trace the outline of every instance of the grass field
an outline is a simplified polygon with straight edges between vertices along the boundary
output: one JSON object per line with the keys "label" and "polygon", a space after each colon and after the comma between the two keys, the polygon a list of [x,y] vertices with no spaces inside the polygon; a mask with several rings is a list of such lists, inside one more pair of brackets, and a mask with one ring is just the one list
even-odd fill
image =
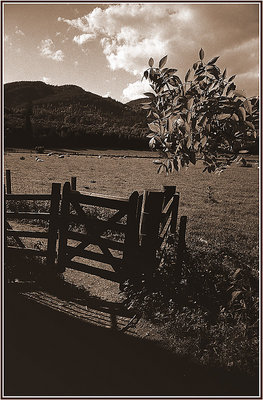
{"label": "grass field", "polygon": [[[242,241],[251,249],[258,244],[259,177],[259,171],[257,163],[252,163],[252,168],[243,168],[239,165],[234,165],[219,176],[202,172],[202,163],[200,162],[186,170],[167,176],[163,174],[158,175],[156,167],[153,162],[154,153],[140,152],[139,157],[135,158],[135,152],[115,151],[107,152],[91,151],[84,155],[65,155],[64,159],[57,156],[38,155],[45,162],[35,162],[35,153],[5,153],[4,168],[11,170],[12,182],[12,193],[50,193],[52,181],[63,183],[73,176],[77,176],[77,190],[128,197],[134,190],[157,189],[165,185],[176,185],[180,195],[180,204],[179,211],[181,215],[187,215],[188,219],[187,234],[194,233],[205,240],[216,239],[230,240],[234,238]],[[91,156],[90,153],[98,155]],[[24,160],[19,159],[23,156]]]}
{"label": "grass field", "polygon": [[[50,193],[52,181],[63,183],[73,176],[77,176],[77,190],[128,197],[134,190],[141,191],[145,189],[161,189],[162,185],[175,185],[180,193],[179,216],[186,215],[188,219],[186,239],[186,243],[193,260],[187,278],[188,284],[186,288],[193,297],[204,298],[205,308],[215,301],[219,311],[215,320],[207,322],[203,306],[197,302],[194,310],[187,300],[180,310],[174,302],[171,319],[163,325],[161,320],[161,335],[166,346],[175,353],[190,356],[202,364],[220,365],[226,368],[237,368],[246,373],[256,374],[258,366],[258,283],[259,229],[259,179],[258,158],[251,157],[251,168],[242,167],[236,163],[220,175],[202,173],[203,167],[201,161],[188,169],[169,176],[157,174],[157,169],[153,162],[155,154],[146,152],[139,153],[124,151],[92,151],[80,154],[64,153],[64,158],[59,158],[57,153],[51,156],[38,155],[44,162],[35,162],[35,152],[20,152],[6,152],[4,160],[4,168],[11,170],[13,193]],[[154,304],[157,296],[157,308],[163,303],[162,291],[153,294],[151,290],[144,307],[155,314]],[[82,285],[86,274],[73,272],[69,279],[74,283]],[[101,296],[102,286],[92,281],[93,290],[99,290],[94,294]],[[240,297],[229,302],[229,288]],[[138,297],[138,309],[144,303],[139,290]],[[175,288],[168,276],[169,290]],[[108,286],[104,286],[104,292],[111,290]],[[168,309],[163,312],[166,319]]]}

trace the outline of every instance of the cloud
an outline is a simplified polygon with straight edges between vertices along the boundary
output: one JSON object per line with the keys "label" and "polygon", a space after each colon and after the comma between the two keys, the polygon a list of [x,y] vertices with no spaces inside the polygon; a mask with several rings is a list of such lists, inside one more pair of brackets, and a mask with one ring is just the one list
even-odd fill
{"label": "cloud", "polygon": [[51,80],[50,79],[49,77],[44,76],[41,78],[43,79],[41,80],[47,84],[49,84]]}
{"label": "cloud", "polygon": [[111,96],[111,91],[108,91],[107,93],[102,96],[102,97],[107,98]]}
{"label": "cloud", "polygon": [[94,40],[96,36],[95,34],[81,34],[83,35],[74,36],[73,41],[80,45],[81,45],[86,42],[92,40]]}
{"label": "cloud", "polygon": [[79,62],[78,61],[74,61],[74,66],[78,66],[79,64]]}
{"label": "cloud", "polygon": [[[169,65],[178,69],[180,75],[182,76],[198,57],[198,52],[201,47],[205,50],[205,60],[221,54],[220,62],[224,68],[229,66],[232,72],[237,66],[238,72],[249,69],[258,62],[259,24],[259,9],[257,4],[190,4],[186,3],[182,4],[173,3],[139,4],[111,4],[103,9],[96,7],[88,14],[81,17],[70,19],[59,17],[59,21],[67,24],[71,29],[81,33],[73,39],[80,47],[92,40],[98,40],[106,57],[109,67],[113,70],[124,70],[135,75],[140,75],[147,67],[148,58],[152,57],[158,62],[160,58],[167,54]],[[250,45],[253,41],[254,50],[255,56],[250,58]]]}
{"label": "cloud", "polygon": [[25,36],[24,32],[17,27],[19,26],[16,26],[15,29],[15,33],[16,35]]}
{"label": "cloud", "polygon": [[149,85],[148,81],[144,80],[143,81],[139,80],[137,81],[129,84],[123,91],[122,101],[128,101],[133,100],[144,97],[143,93],[152,91]]}
{"label": "cloud", "polygon": [[5,34],[4,36],[4,40],[6,43],[9,39],[9,35]]}
{"label": "cloud", "polygon": [[56,50],[55,52],[55,46],[52,40],[50,39],[46,39],[41,41],[41,45],[37,47],[40,51],[41,56],[48,58],[50,58],[55,61],[60,62],[64,60],[64,54],[62,50]]}

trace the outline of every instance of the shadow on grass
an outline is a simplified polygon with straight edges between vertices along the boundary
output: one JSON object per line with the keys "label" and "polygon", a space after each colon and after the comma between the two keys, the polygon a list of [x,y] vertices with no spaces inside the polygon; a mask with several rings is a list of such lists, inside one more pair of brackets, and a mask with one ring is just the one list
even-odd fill
{"label": "shadow on grass", "polygon": [[[6,289],[5,294],[5,320],[4,331],[5,335],[4,348],[4,396],[199,396],[234,396],[258,395],[258,384],[256,380],[218,370],[201,367],[161,349],[157,344],[140,339],[115,330],[95,326],[86,321],[68,315],[45,305],[35,302],[16,292]],[[96,308],[105,308],[105,302],[100,303],[97,298]]]}

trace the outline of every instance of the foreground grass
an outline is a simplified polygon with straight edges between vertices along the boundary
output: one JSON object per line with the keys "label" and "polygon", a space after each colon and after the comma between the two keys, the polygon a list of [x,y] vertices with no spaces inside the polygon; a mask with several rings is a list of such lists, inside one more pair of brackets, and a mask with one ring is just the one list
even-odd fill
{"label": "foreground grass", "polygon": [[21,154],[5,154],[5,168],[11,169],[15,192],[50,192],[52,182],[64,182],[72,176],[77,176],[77,189],[80,190],[128,197],[134,190],[159,189],[164,185],[176,185],[180,195],[179,215],[187,215],[188,219],[186,240],[188,250],[183,269],[182,279],[178,280],[175,271],[176,246],[172,245],[167,251],[166,258],[153,283],[147,288],[129,284],[126,290],[129,306],[142,311],[146,317],[151,319],[157,324],[167,346],[176,353],[189,355],[203,364],[216,364],[231,369],[236,368],[253,375],[258,371],[258,264],[259,242],[258,234],[259,186],[257,165],[253,163],[251,168],[243,168],[239,165],[234,165],[219,176],[215,175],[202,174],[202,163],[172,176],[157,175],[151,158],[118,158],[72,155],[63,159],[54,156],[40,155],[44,162],[36,164],[34,154],[24,154],[25,160],[20,160]]}

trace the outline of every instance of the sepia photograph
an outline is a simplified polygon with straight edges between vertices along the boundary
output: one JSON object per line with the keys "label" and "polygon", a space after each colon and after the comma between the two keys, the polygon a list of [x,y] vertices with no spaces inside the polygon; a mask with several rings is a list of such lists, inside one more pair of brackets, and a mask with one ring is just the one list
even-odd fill
{"label": "sepia photograph", "polygon": [[261,170],[262,166],[260,125],[262,1],[203,2],[121,1],[21,1],[3,0],[1,4],[2,86],[2,153],[2,287],[2,398],[262,398],[261,363]]}

